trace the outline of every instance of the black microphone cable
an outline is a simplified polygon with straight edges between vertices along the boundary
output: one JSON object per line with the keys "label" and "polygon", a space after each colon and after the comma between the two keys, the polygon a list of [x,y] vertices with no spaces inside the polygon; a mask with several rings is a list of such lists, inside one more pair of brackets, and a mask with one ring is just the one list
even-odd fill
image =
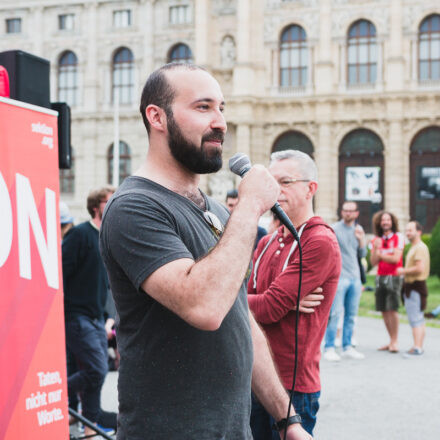
{"label": "black microphone cable", "polygon": [[[283,224],[292,234],[297,243],[299,254],[299,269],[298,286],[296,311],[295,334],[294,364],[293,373],[292,387],[290,392],[288,409],[286,419],[287,421],[290,416],[291,410],[293,403],[293,399],[297,373],[298,359],[298,327],[300,314],[299,313],[302,279],[302,259],[303,261],[302,249],[299,236],[295,227],[287,216],[277,202],[270,210],[277,215],[277,216]],[[244,153],[236,153],[229,161],[229,168],[233,173],[242,177],[248,172],[251,167],[250,159]],[[284,433],[283,440],[287,440],[287,431],[288,427],[286,426]]]}
{"label": "black microphone cable", "polygon": [[[295,228],[291,222],[290,225],[285,225],[289,230],[292,234],[297,243],[299,254],[299,271],[298,284],[297,301],[295,329],[295,342],[294,357],[295,355],[293,373],[292,387],[290,393],[288,409],[286,419],[287,420],[289,419],[293,403],[293,399],[296,381],[298,361],[298,329],[299,321],[300,313],[299,315],[300,300],[302,280],[302,259],[303,261],[302,249],[299,236]],[[287,440],[287,425],[284,432],[283,440]]]}

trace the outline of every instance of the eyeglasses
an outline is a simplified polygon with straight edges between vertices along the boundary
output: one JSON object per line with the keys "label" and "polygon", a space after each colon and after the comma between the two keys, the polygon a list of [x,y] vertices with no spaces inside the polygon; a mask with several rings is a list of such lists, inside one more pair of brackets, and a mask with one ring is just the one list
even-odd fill
{"label": "eyeglasses", "polygon": [[342,212],[351,213],[355,213],[359,211],[357,210],[352,210],[342,209]]}
{"label": "eyeglasses", "polygon": [[213,213],[209,211],[204,211],[203,214],[205,220],[208,224],[210,227],[216,238],[220,237],[224,231],[224,226],[218,217]]}
{"label": "eyeglasses", "polygon": [[287,178],[285,178],[283,179],[278,181],[278,183],[281,187],[286,188],[287,188],[293,184],[293,183],[300,182],[309,182],[312,180],[306,179]]}

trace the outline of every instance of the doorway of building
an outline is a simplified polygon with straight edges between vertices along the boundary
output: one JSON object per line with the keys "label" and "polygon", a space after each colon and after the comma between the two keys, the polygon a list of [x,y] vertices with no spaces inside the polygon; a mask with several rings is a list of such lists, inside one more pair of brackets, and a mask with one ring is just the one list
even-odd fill
{"label": "doorway of building", "polygon": [[410,151],[410,212],[411,218],[420,222],[426,232],[430,232],[432,230],[440,216],[440,127],[433,126],[421,130],[414,138],[411,144]]}
{"label": "doorway of building", "polygon": [[383,144],[380,138],[370,130],[361,128],[349,132],[343,139],[340,145],[339,152],[339,178],[338,217],[343,203],[346,200],[356,201],[359,207],[360,214],[358,220],[366,232],[372,232],[372,218],[375,212],[383,209],[384,203],[383,197],[384,191],[384,173]]}

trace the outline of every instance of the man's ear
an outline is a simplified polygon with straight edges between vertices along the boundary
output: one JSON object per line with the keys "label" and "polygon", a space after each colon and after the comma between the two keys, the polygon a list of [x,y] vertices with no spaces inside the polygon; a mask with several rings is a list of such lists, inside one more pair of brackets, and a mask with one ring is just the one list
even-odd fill
{"label": "man's ear", "polygon": [[164,110],[156,105],[150,104],[145,110],[146,117],[150,124],[151,128],[160,131],[166,131],[166,123],[167,119]]}
{"label": "man's ear", "polygon": [[307,198],[309,199],[313,197],[316,192],[318,188],[318,183],[315,181],[311,181],[309,184],[309,190],[307,194]]}

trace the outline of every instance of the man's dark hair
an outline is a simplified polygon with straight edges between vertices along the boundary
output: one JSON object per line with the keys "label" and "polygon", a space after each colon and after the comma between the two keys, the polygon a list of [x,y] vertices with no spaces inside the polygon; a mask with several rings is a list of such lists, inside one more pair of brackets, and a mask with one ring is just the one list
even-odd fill
{"label": "man's dark hair", "polygon": [[342,209],[345,204],[350,203],[354,204],[355,206],[356,211],[359,211],[359,207],[357,202],[352,200],[346,200],[342,203],[341,208]]}
{"label": "man's dark hair", "polygon": [[376,235],[380,237],[383,236],[383,230],[380,224],[383,215],[386,214],[390,215],[392,222],[392,226],[391,228],[394,233],[398,232],[398,220],[396,216],[390,212],[388,211],[382,210],[375,213],[372,220],[373,224],[373,228],[375,232]]}
{"label": "man's dark hair", "polygon": [[412,220],[409,222],[414,223],[416,230],[422,232],[423,234],[423,227],[419,222],[415,220]]}
{"label": "man's dark hair", "polygon": [[96,213],[95,209],[99,209],[100,203],[105,200],[106,196],[109,194],[113,194],[115,191],[114,187],[109,185],[96,190],[92,190],[89,194],[87,200],[87,209],[91,217],[95,219]]}
{"label": "man's dark hair", "polygon": [[226,197],[226,201],[230,198],[234,199],[238,198],[238,191],[235,189],[233,189],[228,191]]}
{"label": "man's dark hair", "polygon": [[152,104],[157,106],[163,109],[168,117],[172,116],[171,106],[175,96],[175,90],[166,78],[165,72],[173,69],[202,70],[206,70],[201,67],[194,64],[186,63],[168,63],[151,73],[144,86],[141,97],[140,106],[140,110],[147,132],[150,133],[150,124],[146,116],[145,111],[148,106]]}

